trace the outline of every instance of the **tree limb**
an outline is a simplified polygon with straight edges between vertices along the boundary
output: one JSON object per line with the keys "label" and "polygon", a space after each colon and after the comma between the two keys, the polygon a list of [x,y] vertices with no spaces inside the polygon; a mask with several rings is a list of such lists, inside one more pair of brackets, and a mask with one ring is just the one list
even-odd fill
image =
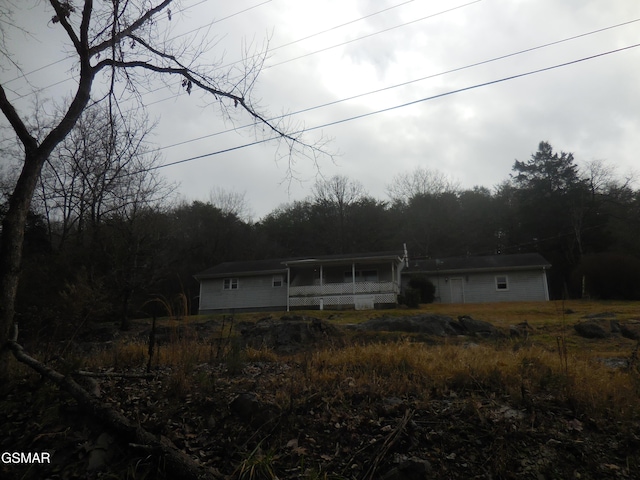
{"label": "tree limb", "polygon": [[89,49],[89,55],[93,56],[107,49],[111,48],[112,44],[117,43],[124,38],[128,37],[156,14],[165,9],[174,0],[164,0],[163,2],[148,11],[128,27],[120,31],[117,35],[102,42],[94,46]]}
{"label": "tree limb", "polygon": [[232,99],[235,105],[240,105],[246,111],[256,120],[265,125],[279,137],[296,143],[304,146],[308,146],[292,135],[287,133],[279,128],[264,117],[256,112],[246,101],[244,97],[218,89],[207,84],[195,76],[191,70],[185,67],[163,67],[143,61],[122,61],[111,59],[105,59],[100,62],[94,67],[96,71],[109,66],[113,66],[125,69],[140,68],[157,73],[179,75],[212,95]]}
{"label": "tree limb", "polygon": [[[55,23],[59,23],[63,27],[77,52],[81,56],[83,53],[82,44],[80,39],[69,22],[68,21],[69,14],[75,9],[67,2],[61,2],[57,0],[49,0],[57,15],[51,20]],[[83,24],[84,22],[84,13],[87,9],[91,11],[93,2],[90,0],[85,1],[85,7],[83,13]]]}
{"label": "tree limb", "polygon": [[148,446],[153,451],[163,456],[167,471],[172,478],[188,480],[216,480],[222,478],[219,474],[197,462],[179,449],[168,439],[162,436],[158,438],[140,426],[134,424],[119,412],[105,405],[83,388],[69,376],[65,376],[40,362],[27,354],[22,346],[17,343],[17,328],[14,324],[14,333],[7,343],[8,347],[18,361],[27,365],[47,379],[53,382],[72,396],[80,406],[92,415],[96,420],[105,424],[127,444],[140,444]]}
{"label": "tree limb", "polygon": [[31,151],[37,149],[37,141],[29,132],[26,126],[11,103],[7,98],[3,88],[0,84],[0,109],[6,117],[20,140],[24,146],[26,151]]}

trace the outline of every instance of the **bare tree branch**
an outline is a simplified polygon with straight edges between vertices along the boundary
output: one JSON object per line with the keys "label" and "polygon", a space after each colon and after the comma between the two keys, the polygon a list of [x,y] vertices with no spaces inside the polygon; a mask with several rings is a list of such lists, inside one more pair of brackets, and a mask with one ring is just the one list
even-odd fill
{"label": "bare tree branch", "polygon": [[111,47],[112,44],[120,42],[124,38],[129,37],[152,18],[156,14],[166,9],[174,0],[165,0],[148,11],[128,27],[120,31],[114,36],[103,42],[90,48],[89,55],[93,57]]}
{"label": "bare tree branch", "polygon": [[20,140],[24,146],[25,150],[34,150],[37,146],[37,140],[30,134],[28,129],[23,121],[18,114],[14,107],[9,101],[6,96],[4,88],[0,84],[0,109],[8,120]]}
{"label": "bare tree branch", "polygon": [[76,400],[82,409],[91,413],[94,418],[104,424],[121,437],[126,443],[147,445],[149,449],[163,458],[168,472],[175,478],[191,480],[212,480],[222,478],[217,473],[199,464],[186,454],[180,450],[168,439],[163,437],[159,439],[142,427],[132,422],[119,412],[100,402],[98,398],[87,391],[70,376],[62,374],[53,369],[27,354],[24,349],[17,341],[17,326],[7,344],[17,360],[27,365],[68,393]]}
{"label": "bare tree branch", "polygon": [[[249,97],[262,64],[260,60],[245,69],[244,78],[231,80],[230,71],[218,72],[215,67],[200,68],[195,60],[206,50],[185,45],[178,55],[171,47],[177,46],[161,38],[155,18],[162,12],[167,12],[172,0],[157,0],[156,6],[153,0],[130,0],[99,2],[84,0],[79,21],[75,6],[80,0],[48,0],[55,12],[52,23],[61,26],[74,50],[79,69],[75,94],[61,117],[48,132],[44,132],[41,140],[31,135],[24,118],[20,116],[0,84],[0,109],[24,146],[24,157],[21,171],[12,194],[9,207],[3,220],[2,241],[0,249],[0,345],[6,340],[13,320],[26,219],[41,172],[51,153],[69,134],[91,100],[91,96],[106,98],[111,102],[110,116],[119,109],[119,100],[115,82],[124,80],[124,89],[139,97],[138,86],[146,79],[180,76],[184,88],[189,92],[196,86],[216,99],[229,99],[234,107],[240,107],[254,119],[256,126],[263,125],[267,139],[278,139],[286,146],[290,173],[294,163],[293,154],[302,154],[317,164],[318,157],[322,152],[320,144],[305,143],[302,139],[303,130],[286,128],[281,121],[274,123],[252,105]],[[107,68],[111,69],[111,78],[106,92],[94,84],[95,79]],[[128,39],[141,47],[125,51],[121,43]],[[218,102],[223,114],[231,113],[225,103]],[[141,78],[134,75],[136,71],[146,72],[149,76]],[[5,363],[0,358],[0,370]]]}

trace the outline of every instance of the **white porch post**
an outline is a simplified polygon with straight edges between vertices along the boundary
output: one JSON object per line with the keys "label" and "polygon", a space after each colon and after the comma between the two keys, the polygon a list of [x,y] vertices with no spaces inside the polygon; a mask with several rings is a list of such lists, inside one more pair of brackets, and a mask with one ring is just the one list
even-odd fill
{"label": "white porch post", "polygon": [[356,284],[356,277],[355,262],[352,262],[352,292],[354,296],[354,306],[355,304]]}
{"label": "white porch post", "polygon": [[394,261],[391,261],[391,270],[392,276],[391,274],[392,281],[395,285],[397,283],[396,280],[396,276],[394,264]]}
{"label": "white porch post", "polygon": [[[321,295],[324,296],[324,286],[323,288],[324,282],[323,266],[324,265],[320,264],[320,281]],[[319,300],[319,309],[322,310],[324,309],[324,299],[322,296]]]}
{"label": "white porch post", "polygon": [[290,310],[290,267],[287,267],[287,298],[286,311],[289,312]]}

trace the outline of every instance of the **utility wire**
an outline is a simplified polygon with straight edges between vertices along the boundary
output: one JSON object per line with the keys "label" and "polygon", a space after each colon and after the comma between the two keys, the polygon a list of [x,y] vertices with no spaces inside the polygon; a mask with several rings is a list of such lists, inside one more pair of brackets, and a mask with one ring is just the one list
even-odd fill
{"label": "utility wire", "polygon": [[[598,33],[630,24],[640,22],[640,18],[602,28],[585,33],[569,37],[511,53],[448,70],[374,90],[333,101],[295,111],[288,114],[270,118],[267,121],[271,122],[277,120],[348,101],[415,83],[440,76],[487,64],[526,53],[541,49]],[[255,126],[251,123],[183,141],[153,149],[152,152],[164,150],[196,141]],[[153,105],[176,97],[169,97],[147,104],[146,106]],[[178,96],[185,95],[183,93]]]}
{"label": "utility wire", "polygon": [[[432,100],[475,89],[508,81],[580,63],[613,54],[639,47],[640,43],[585,57],[571,61],[502,78],[442,93],[408,102],[390,107],[338,120],[313,127],[304,129],[290,134],[292,136],[364,118]],[[281,137],[271,137],[245,144],[179,160],[141,170],[134,173],[141,173],[189,162],[200,159],[225,153],[259,144],[265,143]]]}
{"label": "utility wire", "polygon": [[[369,14],[326,29],[295,40],[269,49],[270,53],[278,50],[315,37],[338,29],[372,17],[410,3],[416,0],[408,0],[403,2],[381,10]],[[232,66],[245,60],[239,60],[221,67],[222,68]],[[245,59],[247,60],[254,58],[259,55],[254,55]],[[333,46],[328,48],[334,48]],[[295,59],[291,59],[290,61]]]}
{"label": "utility wire", "polygon": [[[175,36],[167,40],[169,42],[181,37],[223,21],[241,14],[258,7],[271,2],[273,0],[267,0],[221,18],[213,21],[206,25],[201,26],[187,32]],[[76,58],[72,56],[68,56],[64,58],[38,68],[22,75],[19,75],[4,83],[6,85],[17,80],[25,78],[29,75],[71,59]],[[74,80],[72,76],[65,79],[18,96],[11,101],[18,100],[43,91],[66,82]],[[208,0],[202,0],[199,2],[184,8],[178,12],[181,12],[206,2]],[[162,87],[145,93],[150,93],[167,87]],[[164,14],[167,16],[170,14],[166,13]]]}
{"label": "utility wire", "polygon": [[[275,51],[301,42],[306,40],[352,24],[388,11],[413,2],[414,0],[408,0],[392,6],[349,21],[329,28],[281,45],[267,49],[270,54]],[[165,101],[177,98],[184,95],[184,92],[146,104],[145,106],[153,105]],[[256,54],[243,59],[221,66],[220,69],[229,67],[241,62],[253,59],[261,54]],[[142,96],[159,91],[168,87],[162,86],[145,92]],[[285,63],[296,59],[290,59],[283,63]],[[199,27],[197,30],[204,27]],[[193,29],[190,33],[194,31]]]}
{"label": "utility wire", "polygon": [[265,66],[264,69],[272,68],[284,64],[319,53],[323,52],[361,40],[365,39],[403,27],[456,10],[481,2],[483,0],[474,0],[474,1],[445,10],[401,24],[350,40],[315,51],[307,53],[303,55]]}
{"label": "utility wire", "polygon": [[[287,63],[319,53],[351,43],[355,42],[399,28],[456,10],[483,1],[481,0],[474,0],[474,1],[455,7],[433,14],[373,33],[316,51],[286,60],[279,63],[263,67],[263,70]],[[395,6],[384,9],[346,23],[332,28],[277,47],[271,50],[272,51],[294,44],[312,37],[332,30],[362,20],[405,4],[410,2],[405,2]],[[41,88],[33,92],[27,93],[16,98],[16,100],[24,98],[30,95],[47,89],[64,82],[73,80],[71,77],[64,80]],[[213,24],[217,22],[233,16],[269,2],[269,0],[222,19],[207,25],[199,27],[189,32],[190,33]],[[239,60],[226,65],[219,68],[227,68],[245,60]],[[144,93],[146,94],[154,92],[167,87],[161,87]]]}

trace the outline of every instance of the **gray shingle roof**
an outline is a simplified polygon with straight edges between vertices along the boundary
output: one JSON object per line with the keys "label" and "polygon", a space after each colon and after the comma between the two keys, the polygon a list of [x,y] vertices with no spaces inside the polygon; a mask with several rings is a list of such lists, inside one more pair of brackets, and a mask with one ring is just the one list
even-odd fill
{"label": "gray shingle roof", "polygon": [[261,274],[286,272],[286,266],[282,263],[287,259],[270,259],[266,260],[241,261],[233,262],[224,262],[201,272],[195,275],[195,279],[223,277],[233,275],[248,275],[260,273]]}
{"label": "gray shingle roof", "polygon": [[471,271],[510,270],[519,270],[535,268],[548,268],[552,266],[539,253],[525,253],[523,254],[510,254],[483,256],[453,257],[438,259],[416,260],[410,260],[408,268],[405,268],[404,272],[409,273],[441,273]]}
{"label": "gray shingle roof", "polygon": [[402,257],[402,252],[396,251],[392,252],[379,252],[314,256],[249,261],[225,262],[203,271],[195,275],[196,279],[208,278],[227,277],[231,275],[237,276],[259,274],[279,273],[286,272],[287,264],[292,265],[330,263],[355,260],[389,260]]}

